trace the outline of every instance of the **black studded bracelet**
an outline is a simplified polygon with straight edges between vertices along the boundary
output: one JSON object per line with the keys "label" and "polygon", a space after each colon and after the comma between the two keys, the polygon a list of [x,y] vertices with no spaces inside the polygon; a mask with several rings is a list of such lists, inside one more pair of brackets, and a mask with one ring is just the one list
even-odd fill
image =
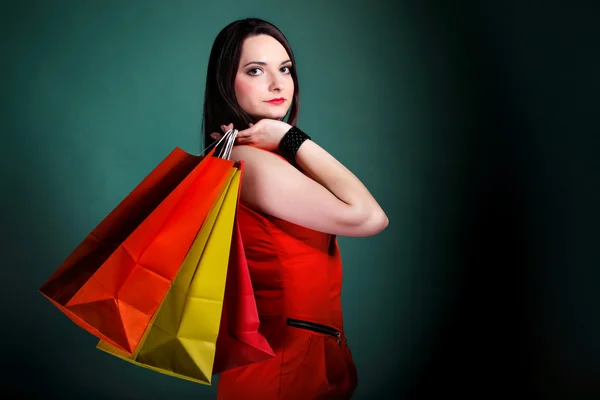
{"label": "black studded bracelet", "polygon": [[286,133],[281,140],[278,147],[280,153],[287,161],[296,166],[295,160],[297,152],[303,143],[307,140],[311,140],[311,137],[298,128],[293,125]]}

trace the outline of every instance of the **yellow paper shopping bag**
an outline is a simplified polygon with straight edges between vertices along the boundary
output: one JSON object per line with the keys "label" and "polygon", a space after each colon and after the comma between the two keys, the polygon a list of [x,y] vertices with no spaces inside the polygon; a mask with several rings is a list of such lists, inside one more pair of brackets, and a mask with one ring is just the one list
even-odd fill
{"label": "yellow paper shopping bag", "polygon": [[211,384],[213,366],[223,304],[225,287],[234,220],[238,199],[241,171],[237,168],[233,168],[225,190],[215,204],[184,261],[179,272],[156,314],[146,330],[138,348],[130,355],[103,341],[99,342],[97,348],[137,365],[165,374],[207,385]]}

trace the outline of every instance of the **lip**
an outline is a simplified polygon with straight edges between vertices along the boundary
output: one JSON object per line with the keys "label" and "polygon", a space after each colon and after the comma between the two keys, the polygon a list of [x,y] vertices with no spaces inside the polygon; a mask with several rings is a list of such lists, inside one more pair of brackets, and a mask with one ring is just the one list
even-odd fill
{"label": "lip", "polygon": [[277,98],[267,101],[267,103],[268,103],[276,105],[279,105],[285,102],[285,99],[283,98]]}

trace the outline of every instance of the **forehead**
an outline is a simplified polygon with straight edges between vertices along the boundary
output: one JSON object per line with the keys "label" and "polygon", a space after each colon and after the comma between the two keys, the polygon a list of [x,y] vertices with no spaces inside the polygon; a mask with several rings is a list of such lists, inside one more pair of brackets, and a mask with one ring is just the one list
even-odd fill
{"label": "forehead", "polygon": [[261,34],[256,36],[251,36],[245,39],[242,46],[241,63],[255,61],[269,63],[269,62],[278,63],[289,59],[289,55],[281,43],[274,38],[268,35]]}

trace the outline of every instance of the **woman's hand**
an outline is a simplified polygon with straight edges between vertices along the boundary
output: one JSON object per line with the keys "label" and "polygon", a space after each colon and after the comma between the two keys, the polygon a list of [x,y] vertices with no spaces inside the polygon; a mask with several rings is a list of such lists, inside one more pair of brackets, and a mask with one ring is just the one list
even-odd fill
{"label": "woman's hand", "polygon": [[[281,140],[285,134],[292,126],[282,121],[270,119],[263,119],[254,124],[249,124],[249,128],[238,132],[236,140],[236,144],[254,146],[265,150],[272,151],[277,149]],[[232,123],[228,125],[222,125],[221,128],[224,133],[234,128]],[[222,137],[222,134],[214,133],[210,136],[217,140]]]}

